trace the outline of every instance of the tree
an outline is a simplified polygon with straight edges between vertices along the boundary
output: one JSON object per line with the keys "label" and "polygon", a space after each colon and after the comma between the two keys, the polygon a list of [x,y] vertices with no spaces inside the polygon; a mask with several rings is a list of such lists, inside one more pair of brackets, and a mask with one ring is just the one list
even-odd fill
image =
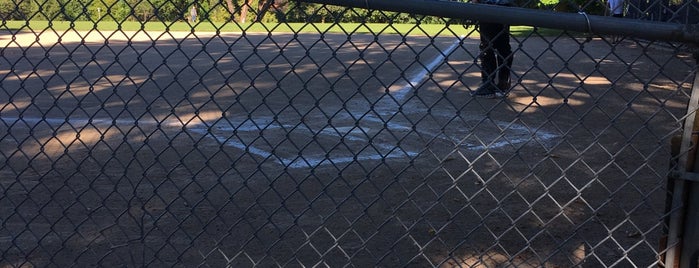
{"label": "tree", "polygon": [[55,0],[49,0],[45,1],[32,1],[31,3],[30,14],[27,19],[53,20],[55,20],[57,15],[60,11],[60,7],[59,3]]}
{"label": "tree", "polygon": [[232,14],[236,13],[235,12],[235,8],[233,4],[232,0],[226,0],[226,5],[227,3],[228,10],[231,15],[232,18]]}
{"label": "tree", "polygon": [[28,1],[22,1],[16,2],[13,0],[0,0],[0,17],[6,20],[26,20],[31,13],[31,3]]}
{"label": "tree", "polygon": [[244,1],[242,7],[241,5],[241,10],[238,23],[245,23],[247,19],[248,13],[252,0],[242,0]]}
{"label": "tree", "polygon": [[59,16],[62,16],[59,19],[70,21],[85,20],[89,19],[89,15],[88,8],[89,4],[88,0],[59,0],[60,8],[60,12]]}

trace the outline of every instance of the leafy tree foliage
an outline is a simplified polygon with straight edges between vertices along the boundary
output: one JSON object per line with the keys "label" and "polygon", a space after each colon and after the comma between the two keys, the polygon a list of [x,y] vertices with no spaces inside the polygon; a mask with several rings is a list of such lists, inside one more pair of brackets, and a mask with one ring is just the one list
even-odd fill
{"label": "leafy tree foliage", "polygon": [[187,20],[190,8],[196,5],[200,21],[224,22],[234,20],[238,22],[250,22],[254,21],[271,22],[387,22],[403,23],[419,21],[423,23],[440,22],[435,18],[419,18],[405,14],[358,9],[302,3],[290,0],[276,0],[273,5],[265,5],[265,0],[0,0],[0,18],[6,20],[107,21],[123,21],[127,20],[146,21],[176,21]]}
{"label": "leafy tree foliage", "polygon": [[[0,0],[0,18],[6,20],[43,20],[92,21],[123,21],[127,20],[146,21],[180,21],[189,19],[189,10],[196,5],[199,21],[225,22],[234,20],[239,23],[256,21],[269,22],[318,22],[333,23],[356,22],[395,23],[445,23],[446,20],[439,18],[373,10],[355,9],[335,6],[303,3],[292,0],[277,0],[271,5],[265,0]],[[588,9],[603,10],[599,0],[515,0],[524,7],[576,11],[581,7],[590,13]]]}

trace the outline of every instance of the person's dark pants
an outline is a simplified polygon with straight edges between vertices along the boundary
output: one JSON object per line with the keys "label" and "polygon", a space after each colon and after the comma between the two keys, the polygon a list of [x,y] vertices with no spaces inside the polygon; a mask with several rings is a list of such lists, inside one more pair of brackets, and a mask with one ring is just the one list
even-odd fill
{"label": "person's dark pants", "polygon": [[[480,46],[481,53],[480,57],[481,63],[481,75],[483,83],[493,83],[499,87],[504,86],[509,86],[510,74],[513,61],[513,57],[510,44],[509,31],[509,25],[505,25],[496,23],[480,23],[479,28],[481,41]],[[501,90],[507,90],[507,88],[501,88]]]}

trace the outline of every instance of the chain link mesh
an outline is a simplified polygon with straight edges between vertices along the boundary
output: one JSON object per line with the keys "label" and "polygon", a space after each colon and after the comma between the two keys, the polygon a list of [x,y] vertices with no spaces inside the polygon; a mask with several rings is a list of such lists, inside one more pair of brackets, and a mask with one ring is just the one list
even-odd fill
{"label": "chain link mesh", "polygon": [[[504,99],[475,99],[469,95],[480,83],[478,32],[470,22],[293,2],[198,2],[200,21],[185,17],[191,5],[180,1],[103,1],[99,10],[86,2],[71,0],[53,14],[50,1],[39,3],[12,0],[4,16],[0,41],[0,160],[0,265],[9,267],[122,266],[363,266],[568,267],[573,265],[631,267],[657,265],[665,216],[666,180],[671,160],[669,140],[681,132],[695,65],[683,44],[565,32],[513,27],[511,44],[515,53],[512,92]],[[72,22],[62,22],[72,5],[81,5]],[[29,14],[23,6],[38,4],[38,12]],[[183,10],[174,17],[164,11],[172,7]],[[134,11],[125,15],[117,12],[122,4]],[[208,24],[217,15],[229,22]],[[86,31],[78,28],[85,21],[93,26]],[[47,19],[47,27],[34,23]],[[589,2],[587,8],[605,4]]]}

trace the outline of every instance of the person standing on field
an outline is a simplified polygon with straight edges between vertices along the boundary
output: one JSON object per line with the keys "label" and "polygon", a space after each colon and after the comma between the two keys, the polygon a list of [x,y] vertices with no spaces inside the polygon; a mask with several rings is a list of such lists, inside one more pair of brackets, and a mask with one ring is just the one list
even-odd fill
{"label": "person standing on field", "polygon": [[[624,17],[623,13],[624,9],[623,4],[624,6],[624,0],[608,0],[608,3],[610,11],[612,17],[620,18]],[[611,38],[612,44],[616,44],[620,42],[623,36],[617,35],[612,35]]]}
{"label": "person standing on field", "polygon": [[196,5],[193,5],[190,10],[190,17],[191,23],[195,23],[196,22],[197,14]]}
{"label": "person standing on field", "polygon": [[[477,89],[471,92],[471,96],[489,98],[502,97],[506,96],[511,86],[510,79],[511,69],[513,62],[513,55],[510,43],[510,26],[505,24],[489,22],[478,22],[478,28],[480,35],[480,55],[479,55],[481,66],[481,83]],[[472,0],[478,3],[505,6],[512,6],[512,0]]]}
{"label": "person standing on field", "polygon": [[608,0],[610,11],[613,17],[622,18],[623,18],[623,4],[624,4],[623,0]]}

